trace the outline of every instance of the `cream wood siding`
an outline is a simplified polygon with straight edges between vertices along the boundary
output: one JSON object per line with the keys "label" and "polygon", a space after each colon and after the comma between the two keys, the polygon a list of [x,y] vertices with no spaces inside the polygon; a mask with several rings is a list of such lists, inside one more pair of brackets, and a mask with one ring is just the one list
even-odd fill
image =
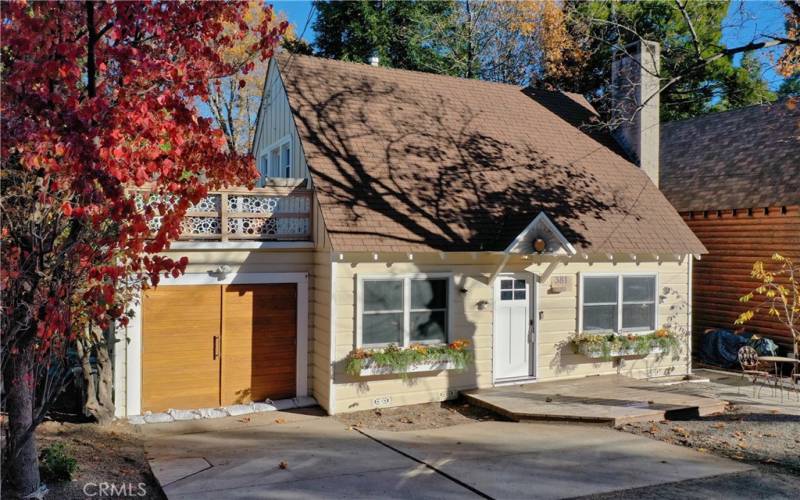
{"label": "cream wood siding", "polygon": [[[548,293],[549,283],[543,283],[540,287],[538,311],[542,313],[539,323],[538,348],[539,348],[537,378],[541,380],[618,373],[639,378],[683,374],[690,372],[688,335],[689,329],[689,275],[687,260],[682,262],[649,263],[587,264],[571,264],[559,268],[551,277],[566,275],[571,279],[568,290],[558,294]],[[660,326],[665,326],[683,335],[681,354],[675,360],[670,356],[659,358],[653,355],[642,358],[623,358],[616,367],[614,361],[599,362],[574,353],[564,340],[577,329],[579,273],[650,273],[657,272],[657,319]]]}
{"label": "cream wood siding", "polygon": [[[382,259],[377,262],[354,261],[349,258],[336,265],[335,321],[336,333],[334,384],[334,412],[356,411],[376,407],[375,399],[389,398],[388,407],[445,400],[456,396],[459,390],[492,386],[493,314],[493,289],[487,284],[501,257],[489,254],[447,254],[443,257],[416,255],[411,263],[405,255],[398,255],[396,261]],[[447,371],[425,376],[413,376],[407,380],[394,376],[354,378],[344,373],[343,360],[356,344],[356,286],[358,275],[401,275],[415,273],[452,273],[453,285],[450,339],[465,338],[471,341],[475,350],[475,365],[465,372]],[[688,327],[688,309],[686,305],[688,289],[688,267],[685,261],[657,263],[559,263],[549,278],[566,274],[571,284],[566,291],[557,294],[549,292],[549,280],[538,285],[539,302],[533,315],[543,314],[538,323],[538,351],[535,356],[537,377],[541,380],[618,373],[638,377],[687,373],[689,368],[686,348],[677,359],[656,360],[654,356],[623,361],[618,367],[611,362],[597,362],[573,353],[565,340],[577,330],[579,272],[610,273],[639,272],[658,273],[659,298],[658,319],[661,324],[670,323],[673,329],[686,332]],[[542,276],[549,263],[537,264],[520,259],[513,259],[504,267],[506,272],[530,272]],[[481,309],[479,305],[483,300],[487,304]]]}
{"label": "cream wood siding", "polygon": [[259,126],[254,139],[253,153],[260,166],[261,157],[268,147],[280,141],[287,136],[291,136],[291,145],[293,172],[292,176],[298,178],[307,177],[308,173],[299,138],[293,120],[287,96],[276,64],[272,59],[269,66],[262,98],[262,106]]}
{"label": "cream wood siding", "polygon": [[315,397],[320,405],[327,410],[330,410],[330,380],[331,376],[330,351],[331,299],[331,254],[327,252],[316,252],[314,260],[314,285],[310,293],[312,316],[312,326],[310,332],[310,343],[309,372],[311,379],[310,386]]}

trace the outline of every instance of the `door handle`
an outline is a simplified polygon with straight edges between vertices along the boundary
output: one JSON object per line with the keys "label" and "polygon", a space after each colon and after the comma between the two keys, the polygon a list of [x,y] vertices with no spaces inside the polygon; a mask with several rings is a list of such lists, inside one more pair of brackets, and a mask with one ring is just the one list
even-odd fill
{"label": "door handle", "polygon": [[212,343],[212,352],[213,350],[212,359],[216,360],[218,356],[217,345],[218,336],[213,336]]}

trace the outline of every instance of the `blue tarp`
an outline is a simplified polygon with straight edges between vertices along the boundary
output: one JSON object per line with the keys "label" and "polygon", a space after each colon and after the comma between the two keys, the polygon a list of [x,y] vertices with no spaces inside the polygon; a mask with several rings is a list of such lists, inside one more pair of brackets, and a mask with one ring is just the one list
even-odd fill
{"label": "blue tarp", "polygon": [[745,345],[752,345],[760,355],[775,355],[777,351],[777,346],[771,339],[759,337],[753,338],[754,334],[749,332],[744,332],[740,334],[736,334],[729,330],[719,329],[705,334],[702,338],[698,356],[702,362],[728,368],[738,368],[738,350]]}

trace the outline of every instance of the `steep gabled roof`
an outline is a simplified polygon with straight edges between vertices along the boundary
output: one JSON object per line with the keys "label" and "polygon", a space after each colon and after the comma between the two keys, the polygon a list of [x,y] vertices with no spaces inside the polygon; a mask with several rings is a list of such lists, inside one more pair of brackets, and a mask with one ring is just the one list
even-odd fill
{"label": "steep gabled roof", "polygon": [[663,192],[679,211],[756,208],[800,204],[800,109],[791,106],[786,99],[771,105],[758,105],[661,125],[660,164],[661,172],[660,185]]}
{"label": "steep gabled roof", "polygon": [[506,85],[294,55],[278,61],[311,176],[333,247],[340,251],[502,251],[543,211],[578,252],[649,252],[702,253],[705,249],[646,175],[626,159],[607,134],[579,127],[597,115],[589,104],[579,95],[532,90]]}

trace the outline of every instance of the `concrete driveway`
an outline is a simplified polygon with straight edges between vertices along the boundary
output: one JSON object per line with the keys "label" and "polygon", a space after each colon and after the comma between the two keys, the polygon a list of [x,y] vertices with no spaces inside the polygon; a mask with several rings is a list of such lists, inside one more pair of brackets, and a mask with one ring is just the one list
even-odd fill
{"label": "concrete driveway", "polygon": [[372,431],[358,432],[329,417],[285,412],[273,412],[245,417],[146,425],[142,427],[152,468],[169,499],[268,498],[272,499],[359,498],[447,499],[452,498],[562,498],[595,494],[745,471],[747,466],[684,448],[596,426],[499,422],[480,422],[424,431],[390,432]]}

